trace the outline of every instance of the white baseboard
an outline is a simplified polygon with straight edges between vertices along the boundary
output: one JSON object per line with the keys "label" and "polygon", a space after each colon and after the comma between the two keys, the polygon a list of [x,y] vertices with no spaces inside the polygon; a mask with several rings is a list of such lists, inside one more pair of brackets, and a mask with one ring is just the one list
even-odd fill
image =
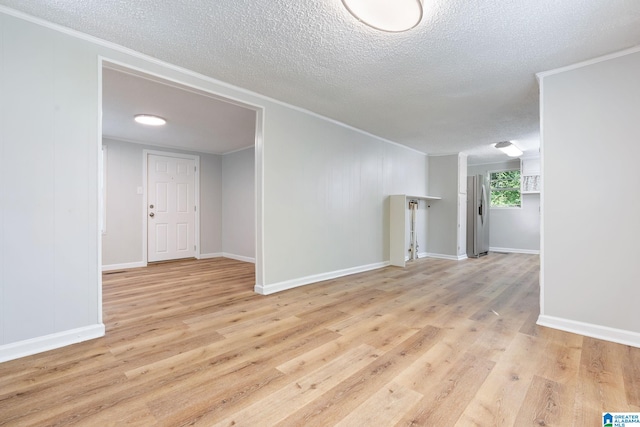
{"label": "white baseboard", "polygon": [[200,254],[198,258],[199,259],[207,259],[223,257],[223,253],[208,253],[206,254]]}
{"label": "white baseboard", "polygon": [[[427,252],[420,252],[422,253],[418,253],[418,255],[417,259],[419,259],[424,258],[429,256]],[[408,254],[406,257],[405,255],[405,262],[409,262],[410,260],[410,258]]]}
{"label": "white baseboard", "polygon": [[147,264],[143,262],[131,262],[133,263],[112,264],[108,265],[103,265],[102,267],[102,272],[109,271],[127,269],[145,267],[147,266]]}
{"label": "white baseboard", "polygon": [[539,255],[541,251],[537,250],[523,249],[511,248],[491,247],[489,248],[490,252],[496,252],[513,253],[532,254]]}
{"label": "white baseboard", "polygon": [[545,315],[540,315],[537,321],[538,325],[560,330],[599,339],[640,348],[640,333],[631,331],[618,329],[561,318]]}
{"label": "white baseboard", "polygon": [[256,264],[255,263],[255,258],[238,255],[233,254],[224,252],[222,255],[223,257],[237,260],[252,263]]}
{"label": "white baseboard", "polygon": [[[246,257],[229,253],[219,252],[221,253],[214,253],[200,254],[197,259],[207,259],[223,257],[253,263],[255,263],[255,258]],[[120,270],[134,268],[146,267],[148,265],[143,262],[131,262],[133,263],[128,263],[105,265],[102,266],[102,272],[109,271]]]}
{"label": "white baseboard", "polygon": [[286,290],[310,284],[341,277],[386,267],[390,265],[388,261],[386,262],[376,263],[325,273],[300,278],[267,285],[255,285],[254,289],[257,294],[267,295]]}
{"label": "white baseboard", "polygon": [[70,345],[89,340],[101,337],[105,335],[105,328],[104,324],[96,324],[88,326],[34,338],[0,346],[0,362],[4,362]]}
{"label": "white baseboard", "polygon": [[462,260],[467,259],[467,255],[453,255],[443,254],[431,253],[427,253],[426,256],[432,258],[444,259],[451,260],[460,261]]}

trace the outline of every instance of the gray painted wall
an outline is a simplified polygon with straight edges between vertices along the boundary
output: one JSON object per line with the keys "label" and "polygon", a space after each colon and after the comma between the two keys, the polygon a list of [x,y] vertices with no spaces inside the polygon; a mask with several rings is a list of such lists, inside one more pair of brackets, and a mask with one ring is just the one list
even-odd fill
{"label": "gray painted wall", "polygon": [[98,82],[96,54],[87,45],[62,34],[0,14],[0,345],[94,325],[94,333],[100,333],[98,231],[98,113]]}
{"label": "gray painted wall", "polygon": [[638,238],[640,234],[640,198],[638,170],[640,123],[640,54],[637,50],[626,55],[541,76],[541,100],[543,172],[543,219],[542,276],[543,294],[541,318],[545,323],[606,337],[618,336],[620,341],[640,346],[640,317],[637,304],[640,299],[640,264],[637,259]]}
{"label": "gray painted wall", "polygon": [[247,149],[222,156],[222,246],[225,256],[248,260],[255,260],[255,151],[252,147]]}
{"label": "gray painted wall", "polygon": [[143,219],[142,195],[137,194],[137,187],[142,187],[143,183],[142,160],[142,147],[137,145],[105,139],[102,140],[106,150],[106,178],[105,231],[102,236],[102,265],[107,266],[117,264],[141,263],[143,259],[142,253]]}
{"label": "gray painted wall", "polygon": [[362,266],[381,264],[389,260],[389,237],[388,196],[392,194],[426,194],[426,155],[395,145],[315,116],[280,106],[273,106],[265,116],[272,120],[266,122],[264,152],[264,240],[265,284],[273,288],[302,279],[333,272],[341,272]]}
{"label": "gray painted wall", "polygon": [[106,213],[106,232],[102,237],[102,262],[104,266],[140,263],[143,259],[143,217],[145,210],[142,204],[142,195],[137,194],[137,188],[143,186],[143,149],[170,153],[182,153],[198,155],[200,159],[200,251],[202,255],[211,254],[218,254],[222,253],[221,232],[221,199],[222,175],[221,156],[203,153],[196,153],[113,140],[104,138],[102,143],[107,149],[107,184]]}
{"label": "gray painted wall", "polygon": [[[490,246],[492,250],[501,250],[517,252],[526,252],[537,253],[540,249],[540,194],[522,194],[522,208],[490,208]],[[469,176],[477,174],[487,175],[492,171],[515,169],[520,169],[520,160],[517,159],[498,163],[475,165],[470,165],[467,169]]]}
{"label": "gray painted wall", "polygon": [[459,189],[458,176],[459,155],[455,154],[444,156],[428,156],[428,175],[429,195],[442,197],[442,200],[431,202],[428,214],[428,245],[427,250],[430,255],[458,258],[458,195]]}
{"label": "gray painted wall", "polygon": [[[388,212],[383,205],[389,194],[426,193],[426,159],[424,155],[294,108],[105,43],[99,43],[0,12],[0,121],[0,195],[0,361],[98,336],[104,332],[101,314],[101,253],[98,218],[99,129],[99,61],[102,57],[255,106],[264,121],[256,147],[258,217],[256,234],[260,250],[256,254],[256,283],[266,286],[283,281],[295,282],[313,275],[344,273],[370,265],[383,265],[388,259]],[[207,232],[215,241],[215,225]],[[220,250],[214,242],[204,250]],[[37,127],[31,122],[34,115],[40,117]]]}
{"label": "gray painted wall", "polygon": [[200,256],[215,255],[223,251],[222,242],[222,187],[223,183],[222,176],[222,164],[223,160],[222,156],[210,154],[198,153],[194,153],[200,155],[200,205],[201,209],[200,220]]}

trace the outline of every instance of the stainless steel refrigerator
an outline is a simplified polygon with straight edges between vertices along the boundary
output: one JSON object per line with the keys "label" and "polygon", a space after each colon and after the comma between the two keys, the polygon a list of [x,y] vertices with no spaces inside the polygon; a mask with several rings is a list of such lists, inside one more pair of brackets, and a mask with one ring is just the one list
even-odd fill
{"label": "stainless steel refrigerator", "polygon": [[483,255],[487,255],[489,251],[489,219],[490,191],[489,180],[488,176],[483,175],[467,176],[467,257],[479,257]]}

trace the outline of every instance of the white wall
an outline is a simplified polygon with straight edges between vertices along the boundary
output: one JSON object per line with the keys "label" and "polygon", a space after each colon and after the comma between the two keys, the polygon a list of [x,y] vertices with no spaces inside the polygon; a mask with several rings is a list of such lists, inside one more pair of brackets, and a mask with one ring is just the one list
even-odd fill
{"label": "white wall", "polygon": [[222,239],[222,169],[222,156],[212,154],[200,153],[191,153],[196,154],[200,157],[200,254],[202,257],[219,255],[223,250]]}
{"label": "white wall", "polygon": [[428,172],[429,195],[443,198],[440,200],[431,202],[428,215],[428,256],[454,259],[458,259],[458,248],[459,244],[458,235],[460,229],[459,222],[459,180],[459,154],[442,156],[428,156],[429,165]]}
{"label": "white wall", "polygon": [[640,317],[638,309],[640,298],[640,264],[637,259],[640,201],[638,170],[640,121],[640,51],[636,49],[624,55],[540,75],[541,95],[543,182],[543,220],[541,324],[640,346]]}
{"label": "white wall", "polygon": [[[0,7],[0,135],[1,211],[0,226],[0,361],[102,335],[101,290],[98,208],[98,163],[101,140],[99,124],[100,61],[101,57],[256,107],[259,119],[256,153],[257,186],[256,289],[266,292],[299,285],[309,281],[382,266],[388,261],[388,213],[383,206],[389,194],[426,192],[426,156],[309,113],[101,41],[44,23]],[[40,117],[37,126],[31,121],[34,116]]]}
{"label": "white wall", "polygon": [[[540,249],[540,194],[522,194],[522,208],[490,208],[490,250],[495,251],[529,253],[539,253]],[[467,170],[469,176],[479,174],[487,175],[493,171],[520,169],[520,160],[516,159],[503,162],[468,166]]]}
{"label": "white wall", "polygon": [[251,262],[255,262],[255,149],[252,147],[247,149],[222,156],[222,245],[224,256]]}
{"label": "white wall", "polygon": [[[88,46],[59,33],[0,14],[0,238],[0,360],[31,352],[35,343],[29,342],[18,348],[6,348],[2,345],[46,336],[36,346],[40,349],[101,335],[104,330],[99,308],[98,201],[98,81],[96,55]],[[51,335],[64,331],[71,331],[65,336]]]}
{"label": "white wall", "polygon": [[308,114],[286,108],[270,108],[266,116],[274,120],[265,122],[264,169],[264,233],[265,286],[256,290],[266,293],[347,273],[384,265],[389,261],[388,214],[388,196],[392,194],[426,194],[426,156]]}
{"label": "white wall", "polygon": [[143,187],[143,149],[162,151],[169,153],[184,153],[198,155],[200,160],[200,253],[204,256],[211,254],[222,255],[221,232],[221,205],[222,201],[221,190],[222,171],[221,156],[204,153],[197,153],[114,140],[105,138],[102,143],[107,147],[107,179],[106,232],[102,237],[102,263],[105,268],[135,266],[143,263],[143,215],[146,210],[142,203],[143,196],[137,192],[138,187]]}
{"label": "white wall", "polygon": [[105,232],[102,236],[102,266],[108,267],[114,265],[125,265],[143,262],[142,253],[142,195],[137,194],[137,187],[142,187],[142,148],[133,144],[104,139],[103,144],[106,148],[106,161],[107,165],[106,178]]}

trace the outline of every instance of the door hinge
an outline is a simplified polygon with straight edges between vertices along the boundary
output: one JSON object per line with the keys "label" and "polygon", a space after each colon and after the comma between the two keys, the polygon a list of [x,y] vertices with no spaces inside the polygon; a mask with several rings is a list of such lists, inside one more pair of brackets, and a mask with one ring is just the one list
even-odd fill
{"label": "door hinge", "polygon": [[198,211],[197,210],[197,208],[195,205],[194,207],[194,212]]}
{"label": "door hinge", "polygon": [[194,245],[194,251],[196,251],[196,245]]}
{"label": "door hinge", "polygon": [[195,165],[194,167],[194,172],[198,171],[197,170],[197,168]]}

